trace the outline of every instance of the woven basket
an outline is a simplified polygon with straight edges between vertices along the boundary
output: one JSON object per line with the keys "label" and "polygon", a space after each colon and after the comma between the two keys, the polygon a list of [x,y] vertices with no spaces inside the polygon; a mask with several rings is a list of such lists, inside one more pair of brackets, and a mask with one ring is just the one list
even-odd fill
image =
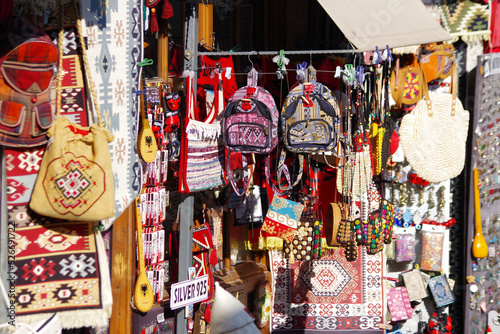
{"label": "woven basket", "polygon": [[451,93],[435,94],[430,98],[425,84],[424,91],[425,99],[419,101],[413,111],[403,117],[399,132],[401,145],[407,160],[411,166],[419,176],[431,182],[440,182],[454,177],[460,174],[464,167],[466,144],[469,122],[469,112],[463,108],[462,103],[456,97],[457,84],[456,65],[453,65]]}

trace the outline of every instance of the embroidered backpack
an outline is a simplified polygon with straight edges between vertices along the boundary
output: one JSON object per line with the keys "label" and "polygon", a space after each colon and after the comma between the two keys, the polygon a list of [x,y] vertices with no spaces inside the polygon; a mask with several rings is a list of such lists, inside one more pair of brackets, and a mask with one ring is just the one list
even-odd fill
{"label": "embroidered backpack", "polygon": [[339,107],[329,88],[316,81],[315,70],[309,66],[309,82],[300,84],[289,92],[284,104],[281,115],[284,145],[287,150],[294,153],[321,153],[332,152],[336,146],[338,138],[340,113]]}
{"label": "embroidered backpack", "polygon": [[52,84],[55,78],[59,59],[57,47],[45,32],[31,25],[25,20],[20,19],[15,21],[6,20],[0,27],[0,145],[15,147],[29,147],[43,145],[48,141],[47,132],[54,120],[54,106],[51,102],[51,96],[54,88]]}
{"label": "embroidered backpack", "polygon": [[[332,94],[329,88],[316,81],[316,72],[311,65],[306,71],[306,75],[308,82],[300,84],[291,90],[288,95],[283,106],[281,114],[281,123],[283,136],[284,146],[288,151],[299,154],[299,173],[295,181],[292,185],[280,189],[285,190],[290,189],[298,183],[302,177],[304,154],[333,152],[337,144],[340,131],[340,110],[336,99]],[[283,149],[278,166],[278,179],[280,179],[281,173],[287,170],[285,165],[286,153]]]}
{"label": "embroidered backpack", "polygon": [[[228,153],[226,161],[226,173],[236,193],[241,197],[240,190],[236,185],[229,161],[231,152],[263,154],[267,154],[266,161],[266,166],[269,166],[270,161],[267,161],[272,150],[277,146],[278,140],[278,129],[279,113],[274,100],[270,93],[262,87],[257,86],[257,79],[258,75],[257,70],[253,69],[248,73],[247,86],[238,89],[230,99],[224,111],[223,124],[223,141]],[[245,191],[248,185],[245,179]],[[266,175],[270,173],[266,169]]]}

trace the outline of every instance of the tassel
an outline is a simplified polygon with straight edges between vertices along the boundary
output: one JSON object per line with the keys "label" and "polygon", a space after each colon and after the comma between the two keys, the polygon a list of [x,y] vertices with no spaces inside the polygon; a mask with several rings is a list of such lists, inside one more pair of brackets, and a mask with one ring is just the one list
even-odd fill
{"label": "tassel", "polygon": [[209,301],[206,303],[206,307],[204,315],[205,321],[208,323],[210,323],[211,319],[211,304]]}
{"label": "tassel", "polygon": [[214,266],[217,265],[218,262],[217,257],[217,252],[216,247],[214,244],[210,253],[210,264]]}
{"label": "tassel", "polygon": [[165,0],[164,2],[162,15],[161,18],[164,19],[169,19],[174,16],[173,8],[169,0]]}
{"label": "tassel", "polygon": [[153,34],[159,31],[159,29],[156,14],[156,10],[157,9],[153,8],[151,10],[151,25],[150,30],[152,35]]}

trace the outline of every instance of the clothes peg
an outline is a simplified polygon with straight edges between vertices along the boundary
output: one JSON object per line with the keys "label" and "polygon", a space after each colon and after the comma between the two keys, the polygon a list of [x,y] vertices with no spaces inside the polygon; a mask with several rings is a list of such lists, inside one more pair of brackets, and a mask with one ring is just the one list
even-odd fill
{"label": "clothes peg", "polygon": [[308,64],[306,63],[308,62],[302,62],[301,64],[297,64],[297,66],[296,77],[297,81],[301,81],[305,80],[305,72]]}
{"label": "clothes peg", "polygon": [[352,85],[354,84],[356,79],[356,75],[355,70],[353,64],[345,64],[345,68],[344,72],[347,76],[350,84]]}
{"label": "clothes peg", "polygon": [[359,85],[361,85],[364,81],[364,67],[362,66],[358,66],[357,69],[356,74],[357,72],[357,80]]}
{"label": "clothes peg", "polygon": [[381,53],[380,55],[380,51],[378,47],[379,46],[376,46],[377,62],[379,64],[381,63],[383,59],[382,58]]}
{"label": "clothes peg", "polygon": [[226,67],[225,70],[225,76],[227,80],[228,78],[228,81],[231,77],[232,68],[230,67]]}
{"label": "clothes peg", "polygon": [[390,58],[391,62],[393,61],[393,57],[388,44],[387,46],[386,44],[387,56],[389,60]]}
{"label": "clothes peg", "polygon": [[143,61],[139,62],[138,65],[139,66],[141,67],[151,65],[153,64],[153,60],[152,59],[144,58]]}
{"label": "clothes peg", "polygon": [[287,73],[286,68],[286,64],[287,66],[290,60],[284,56],[284,49],[280,50],[280,54],[274,57],[273,60],[278,66],[278,70],[276,71],[278,79],[283,79],[285,74]]}
{"label": "clothes peg", "polygon": [[146,87],[145,89],[139,90],[136,91],[136,95],[145,95],[149,92],[148,91]]}
{"label": "clothes peg", "polygon": [[335,72],[334,77],[336,78],[340,78],[342,72],[343,72],[340,66],[337,66]]}

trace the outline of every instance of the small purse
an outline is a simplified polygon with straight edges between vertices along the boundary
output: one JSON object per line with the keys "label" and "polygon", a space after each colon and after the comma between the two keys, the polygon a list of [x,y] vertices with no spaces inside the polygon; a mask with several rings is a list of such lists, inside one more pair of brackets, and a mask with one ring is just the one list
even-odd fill
{"label": "small purse", "polygon": [[307,261],[319,258],[321,251],[321,243],[320,232],[322,232],[322,223],[316,216],[315,212],[303,212],[301,219],[298,222],[297,231],[291,243],[285,242],[283,248],[285,253],[285,257],[289,258],[290,263],[294,263],[296,261]]}
{"label": "small purse", "polygon": [[[60,107],[57,106],[57,118],[47,134],[50,140],[42,160],[39,173],[34,187],[29,206],[32,210],[41,215],[54,218],[79,221],[98,221],[115,216],[115,210],[114,185],[109,144],[114,138],[110,131],[104,128],[94,90],[92,90],[94,111],[97,117],[97,123],[89,127],[84,127],[70,121],[65,117],[60,117]],[[84,59],[86,60],[87,54],[80,26],[78,31]],[[88,69],[86,78],[90,88],[94,87]],[[58,52],[62,53],[62,49]]]}
{"label": "small purse", "polygon": [[416,103],[422,98],[422,76],[419,61],[415,55],[409,55],[407,56],[402,56],[397,59],[389,81],[390,83],[390,89],[392,97],[396,103],[396,107],[400,108],[403,104],[410,105]]}
{"label": "small purse", "polygon": [[443,247],[444,241],[444,231],[437,230],[439,227],[444,229],[444,227],[436,226],[428,227],[428,224],[423,224],[422,233],[422,246],[421,267],[423,270],[434,271],[440,271],[442,268]]}
{"label": "small purse", "polygon": [[398,229],[393,232],[396,237],[396,262],[410,262],[415,260],[415,229],[412,227],[405,229]]}
{"label": "small purse", "polygon": [[399,321],[406,320],[411,318],[413,313],[406,288],[404,287],[394,287],[389,290],[387,297],[388,306],[391,316],[392,321]]}
{"label": "small purse", "polygon": [[428,284],[429,288],[432,294],[437,307],[442,307],[451,304],[455,301],[455,297],[453,293],[450,288],[448,281],[445,275],[440,275],[430,278]]}
{"label": "small purse", "polygon": [[401,274],[403,278],[405,286],[407,290],[409,299],[411,301],[419,300],[424,298],[428,296],[427,292],[425,288],[421,273],[419,270],[413,269],[413,270],[405,272]]}
{"label": "small purse", "polygon": [[289,242],[291,242],[295,236],[301,215],[304,209],[304,205],[274,195],[273,199],[268,210],[261,230],[267,232],[267,237],[277,237]]}

